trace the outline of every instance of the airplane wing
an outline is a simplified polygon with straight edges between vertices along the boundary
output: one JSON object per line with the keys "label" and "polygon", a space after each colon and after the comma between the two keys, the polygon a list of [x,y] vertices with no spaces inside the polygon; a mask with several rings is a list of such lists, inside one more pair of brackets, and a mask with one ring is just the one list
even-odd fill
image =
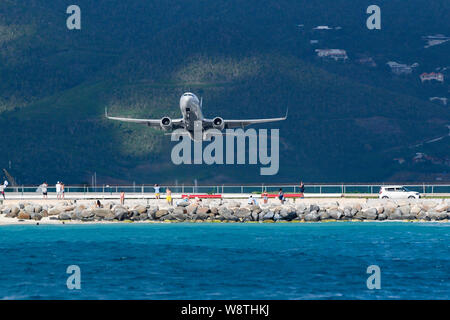
{"label": "airplane wing", "polygon": [[232,120],[228,120],[224,119],[224,125],[225,123],[224,129],[243,128],[249,125],[263,123],[275,122],[280,121],[286,120],[288,115],[288,109],[284,117],[275,118],[257,119],[246,119]]}
{"label": "airplane wing", "polygon": [[[161,119],[142,119],[132,118],[114,117],[108,116],[107,110],[105,107],[105,116],[107,119],[126,122],[136,123],[141,124],[145,124],[151,127],[160,128],[161,128]],[[174,128],[183,127],[181,126],[183,119],[181,118],[177,119],[171,119],[171,120],[173,124]]]}

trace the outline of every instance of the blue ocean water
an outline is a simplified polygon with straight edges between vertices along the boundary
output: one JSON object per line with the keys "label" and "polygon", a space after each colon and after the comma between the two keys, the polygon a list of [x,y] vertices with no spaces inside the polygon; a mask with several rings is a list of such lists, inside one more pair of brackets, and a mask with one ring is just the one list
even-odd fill
{"label": "blue ocean water", "polygon": [[[360,223],[342,222],[338,223],[242,224],[195,224],[191,223],[169,224],[145,224],[0,226],[0,298],[7,299],[450,299],[450,224],[428,223]],[[65,272],[69,265],[78,265],[81,270],[81,290],[69,290],[65,284],[69,275]],[[368,290],[366,283],[369,276],[366,272],[369,265],[378,265],[381,270],[381,290]]]}

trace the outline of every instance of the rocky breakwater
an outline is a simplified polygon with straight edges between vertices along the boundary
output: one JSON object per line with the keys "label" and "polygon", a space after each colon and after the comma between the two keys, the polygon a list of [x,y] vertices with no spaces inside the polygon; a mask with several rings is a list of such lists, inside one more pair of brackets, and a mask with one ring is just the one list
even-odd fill
{"label": "rocky breakwater", "polygon": [[260,205],[248,205],[241,201],[230,200],[222,202],[214,200],[205,201],[201,204],[192,204],[177,206],[138,204],[130,206],[125,206],[112,202],[105,203],[102,208],[98,208],[84,204],[74,204],[70,202],[66,202],[54,205],[46,204],[35,204],[23,202],[16,205],[0,205],[0,215],[16,220],[51,220],[88,222],[103,221],[155,221],[180,222],[184,221],[237,222],[272,222],[295,221],[299,222],[340,221],[348,220],[353,221],[417,220],[424,221],[448,221],[450,217],[450,200],[439,199],[427,200],[429,199],[405,201],[375,200],[349,202],[347,198],[345,202],[333,201],[321,204],[302,202],[290,203],[282,205],[275,203]]}

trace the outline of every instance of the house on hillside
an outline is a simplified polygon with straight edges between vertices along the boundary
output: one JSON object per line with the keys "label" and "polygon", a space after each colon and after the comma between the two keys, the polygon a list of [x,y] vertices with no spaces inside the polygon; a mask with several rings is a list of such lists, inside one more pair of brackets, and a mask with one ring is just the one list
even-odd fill
{"label": "house on hillside", "polygon": [[445,97],[430,97],[429,99],[430,101],[434,101],[436,100],[440,102],[444,105],[446,106],[448,101],[449,100]]}
{"label": "house on hillside", "polygon": [[317,30],[330,30],[333,29],[328,26],[318,26],[312,29]]}
{"label": "house on hillside", "polygon": [[343,60],[349,59],[348,58],[346,51],[342,49],[316,49],[315,52],[316,52],[318,57],[325,58],[330,58],[336,60],[334,61]]}
{"label": "house on hillside", "polygon": [[357,63],[371,67],[375,67],[378,65],[375,62],[372,57],[363,57],[359,59],[358,58]]}
{"label": "house on hillside", "polygon": [[421,82],[435,80],[440,82],[444,82],[444,76],[443,74],[438,72],[439,73],[432,72],[430,73],[422,73],[420,76]]}
{"label": "house on hillside", "polygon": [[394,61],[390,61],[386,63],[390,68],[392,73],[393,73],[397,75],[411,74],[414,68],[415,68],[420,65],[417,63],[411,64],[413,65],[401,64]]}

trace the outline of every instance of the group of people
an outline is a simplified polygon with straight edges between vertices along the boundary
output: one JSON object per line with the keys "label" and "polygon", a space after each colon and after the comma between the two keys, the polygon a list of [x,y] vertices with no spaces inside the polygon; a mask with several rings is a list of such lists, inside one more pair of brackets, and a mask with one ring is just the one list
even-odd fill
{"label": "group of people", "polygon": [[7,199],[5,197],[5,190],[9,184],[9,182],[5,179],[3,183],[3,184],[0,185],[0,193],[3,197],[3,199]]}
{"label": "group of people", "polygon": [[[58,181],[55,186],[56,193],[57,195],[57,199],[64,199],[65,195],[65,186],[63,182]],[[39,187],[41,191],[44,200],[48,198],[48,186],[47,182],[43,182]]]}

